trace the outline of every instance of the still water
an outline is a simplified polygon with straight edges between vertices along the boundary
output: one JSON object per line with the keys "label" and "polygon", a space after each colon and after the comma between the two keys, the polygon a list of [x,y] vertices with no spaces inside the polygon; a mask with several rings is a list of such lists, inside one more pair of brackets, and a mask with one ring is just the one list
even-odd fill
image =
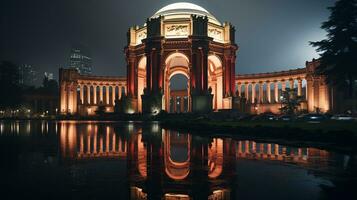
{"label": "still water", "polygon": [[200,199],[218,200],[239,199],[278,199],[356,199],[357,157],[353,154],[343,154],[332,151],[303,146],[293,146],[236,139],[193,135],[187,132],[180,132],[162,129],[158,123],[115,122],[74,122],[20,121],[0,121],[0,152],[1,156],[0,181],[0,199],[136,199],[160,199],[177,200]]}

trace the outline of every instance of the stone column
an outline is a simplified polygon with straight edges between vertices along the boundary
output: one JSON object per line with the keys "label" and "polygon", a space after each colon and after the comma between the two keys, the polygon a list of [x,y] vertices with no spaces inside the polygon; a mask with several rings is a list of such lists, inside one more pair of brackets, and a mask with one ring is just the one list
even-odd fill
{"label": "stone column", "polygon": [[99,146],[99,153],[102,154],[103,154],[103,137],[101,136],[99,140],[100,140],[99,143],[100,143]]}
{"label": "stone column", "polygon": [[267,93],[267,102],[270,103],[271,103],[271,86],[270,88],[271,85],[269,81],[267,83],[267,89],[266,87]]}
{"label": "stone column", "polygon": [[84,153],[84,137],[82,133],[80,136],[80,151],[81,157]]}
{"label": "stone column", "polygon": [[245,83],[245,97],[248,102],[249,99],[249,83]]}
{"label": "stone column", "polygon": [[80,88],[80,103],[83,104],[84,104],[84,95],[83,90],[83,86],[81,83]]}
{"label": "stone column", "polygon": [[93,153],[96,154],[97,152],[97,131],[95,131],[95,133],[93,137],[94,137],[93,140]]}
{"label": "stone column", "polygon": [[238,95],[240,98],[241,94],[241,87],[242,85],[238,83],[237,86]]}
{"label": "stone column", "polygon": [[112,152],[116,152],[116,136],[114,132],[113,131],[112,142],[112,151],[111,149]]}
{"label": "stone column", "polygon": [[302,94],[302,80],[300,79],[298,79],[298,96],[301,96]]}
{"label": "stone column", "polygon": [[110,140],[109,136],[110,138],[109,132],[109,128],[107,128],[106,137],[106,142],[105,140],[106,145],[105,147],[105,151],[108,155],[109,151],[109,144]]}
{"label": "stone column", "polygon": [[116,90],[114,85],[113,87],[112,85],[112,105],[115,105],[115,90]]}
{"label": "stone column", "polygon": [[91,153],[90,149],[91,151],[91,137],[88,133],[87,138],[87,154],[90,154]]}
{"label": "stone column", "polygon": [[106,96],[105,94],[106,98],[105,101],[106,99],[106,103],[108,106],[110,102],[109,99],[110,101],[109,96],[110,98],[109,93],[109,86],[106,86]]}
{"label": "stone column", "polygon": [[87,103],[90,104],[91,104],[90,98],[91,100],[90,90],[91,86],[89,85],[87,85]]}
{"label": "stone column", "polygon": [[180,99],[180,108],[181,110],[180,111],[181,113],[184,112],[184,96],[181,96]]}
{"label": "stone column", "polygon": [[264,98],[263,91],[263,84],[261,81],[259,84],[259,99],[258,103],[263,103],[264,100],[263,96]]}
{"label": "stone column", "polygon": [[92,103],[97,104],[97,87],[95,84],[93,89],[94,97],[94,102]]}
{"label": "stone column", "polygon": [[285,91],[286,89],[286,81],[284,79],[282,82],[282,91]]}
{"label": "stone column", "polygon": [[[122,91],[122,86],[120,86],[122,85],[118,86],[118,99],[121,99]],[[140,96],[140,98],[141,98],[141,97]]]}
{"label": "stone column", "polygon": [[252,101],[250,102],[255,103],[256,93],[256,83],[252,83]]}
{"label": "stone column", "polygon": [[103,103],[103,86],[102,85],[98,86],[100,87],[100,100],[99,101]]}
{"label": "stone column", "polygon": [[60,90],[60,99],[61,97],[60,112],[63,113],[67,113],[67,96],[66,87],[67,87],[65,83],[61,83]]}
{"label": "stone column", "polygon": [[292,79],[289,80],[290,89],[293,89],[294,87],[294,80]]}
{"label": "stone column", "polygon": [[275,102],[279,102],[279,90],[278,83],[276,80],[274,83],[274,89],[275,95],[274,93],[275,98]]}

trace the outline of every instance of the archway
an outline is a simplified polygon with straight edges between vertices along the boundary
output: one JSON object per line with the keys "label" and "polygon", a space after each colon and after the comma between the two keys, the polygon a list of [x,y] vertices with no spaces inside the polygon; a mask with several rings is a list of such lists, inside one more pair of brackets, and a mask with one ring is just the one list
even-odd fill
{"label": "archway", "polygon": [[138,63],[138,98],[138,112],[142,112],[142,100],[141,95],[144,94],[144,89],[146,86],[146,66],[147,60],[146,56],[143,56]]}
{"label": "archway", "polygon": [[216,55],[212,55],[208,56],[208,87],[212,88],[213,100],[213,110],[216,110],[223,109],[223,79],[222,62],[220,58]]}
{"label": "archway", "polygon": [[[179,112],[190,111],[190,88],[189,81],[190,83],[189,70],[189,60],[187,56],[182,53],[176,52],[171,54],[167,57],[165,61],[164,80],[164,88],[163,105],[163,109],[170,113],[171,107],[176,108],[178,107],[173,107],[173,103],[177,104],[177,96],[180,101],[178,104],[180,107]],[[175,79],[181,79],[182,83],[182,79],[186,79],[187,84],[185,85],[181,84],[181,88],[173,88],[180,92],[175,92],[175,90],[171,91],[171,80],[175,81]],[[177,111],[177,109],[172,109],[172,111]],[[187,105],[185,110],[185,106],[181,105]]]}
{"label": "archway", "polygon": [[181,113],[188,112],[188,96],[189,98],[188,89],[188,78],[184,75],[180,73],[174,75],[170,78],[169,87],[170,91],[169,110],[167,110],[168,112],[173,113]]}

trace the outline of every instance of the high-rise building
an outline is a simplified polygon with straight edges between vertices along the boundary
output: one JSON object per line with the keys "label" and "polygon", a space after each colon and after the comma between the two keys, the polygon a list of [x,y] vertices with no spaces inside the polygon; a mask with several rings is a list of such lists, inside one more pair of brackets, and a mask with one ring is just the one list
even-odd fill
{"label": "high-rise building", "polygon": [[69,67],[77,69],[80,74],[84,74],[84,75],[93,73],[92,72],[92,60],[91,55],[88,49],[89,48],[84,47],[81,45],[76,45],[78,46],[73,46],[71,50],[70,55]]}
{"label": "high-rise building", "polygon": [[19,82],[21,85],[30,86],[34,86],[38,84],[38,73],[32,65],[24,64],[19,66]]}

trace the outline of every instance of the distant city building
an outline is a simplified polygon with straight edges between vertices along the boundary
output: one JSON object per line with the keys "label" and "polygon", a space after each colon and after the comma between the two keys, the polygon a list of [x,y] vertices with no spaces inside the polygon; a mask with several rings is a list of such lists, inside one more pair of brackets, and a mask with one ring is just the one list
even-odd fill
{"label": "distant city building", "polygon": [[20,66],[19,67],[19,83],[22,85],[30,86],[34,86],[38,84],[38,73],[34,68],[32,65],[24,64]]}
{"label": "distant city building", "polygon": [[92,60],[91,55],[88,49],[88,48],[81,46],[73,46],[71,50],[70,56],[69,67],[72,68],[77,69],[79,73],[85,75],[92,74]]}
{"label": "distant city building", "polygon": [[54,78],[53,73],[45,72],[44,73],[44,77],[48,79],[46,80],[53,80]]}

